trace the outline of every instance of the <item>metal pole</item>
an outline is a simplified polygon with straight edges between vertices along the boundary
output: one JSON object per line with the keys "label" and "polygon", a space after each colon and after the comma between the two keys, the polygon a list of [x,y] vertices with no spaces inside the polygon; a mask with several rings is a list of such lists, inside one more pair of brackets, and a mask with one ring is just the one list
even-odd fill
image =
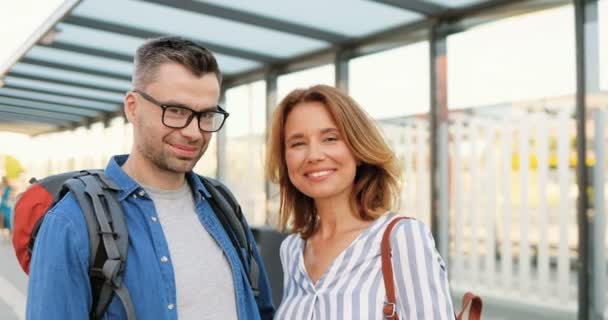
{"label": "metal pole", "polygon": [[[277,70],[272,69],[267,72],[265,77],[266,87],[266,123],[269,124],[274,110],[278,102],[277,92],[278,72]],[[265,182],[266,208],[266,225],[271,224],[270,216],[277,216],[278,212],[273,211],[278,210],[279,194],[278,186],[271,183],[268,179]]]}
{"label": "metal pole", "polygon": [[[221,181],[226,181],[226,175],[227,165],[226,156],[227,134],[227,124],[221,130],[217,132],[216,147],[216,155],[217,159],[216,170],[216,178]],[[220,96],[220,105],[224,105],[226,101],[226,89],[222,88]]]}
{"label": "metal pole", "polygon": [[574,0],[575,18],[576,67],[576,83],[577,89],[576,94],[577,166],[576,170],[577,174],[578,195],[577,204],[577,215],[579,239],[579,248],[578,253],[579,257],[578,282],[578,320],[584,320],[593,319],[593,309],[591,297],[593,293],[592,265],[591,254],[593,250],[591,220],[589,215],[592,211],[589,206],[588,192],[590,187],[586,159],[586,118],[587,74],[588,68],[586,57],[588,46],[586,27],[588,22],[587,5],[593,2],[597,6],[596,1],[582,0]]}
{"label": "metal pole", "polygon": [[448,123],[447,94],[447,35],[439,33],[440,24],[437,24],[430,29],[430,99],[431,103],[430,116],[431,139],[430,143],[431,157],[431,230],[437,244],[438,250],[442,256],[447,257],[449,232],[448,233],[449,213],[448,203],[449,197],[448,149],[448,136],[447,127]]}
{"label": "metal pole", "polygon": [[343,91],[343,92],[348,93],[349,91],[349,68],[350,52],[346,49],[341,49],[336,52],[334,64],[335,64],[335,86]]}
{"label": "metal pole", "polygon": [[593,319],[603,319],[603,311],[605,307],[606,279],[606,259],[604,251],[606,221],[604,208],[605,204],[605,189],[606,153],[605,140],[606,110],[594,110],[595,132],[595,154],[596,158],[593,175],[593,204],[594,208],[593,225],[593,238],[592,243],[596,244],[593,249],[593,293],[592,305],[593,307]]}

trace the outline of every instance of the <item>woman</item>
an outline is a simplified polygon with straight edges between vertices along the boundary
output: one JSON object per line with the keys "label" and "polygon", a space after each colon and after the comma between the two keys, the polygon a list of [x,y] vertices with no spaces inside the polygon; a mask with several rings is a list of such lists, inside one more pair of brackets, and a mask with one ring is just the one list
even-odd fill
{"label": "woman", "polygon": [[[279,184],[281,195],[279,218],[282,229],[290,226],[294,233],[285,239],[281,246],[280,254],[284,273],[284,294],[275,319],[367,319],[384,319],[382,310],[386,297],[381,268],[380,249],[381,238],[388,223],[398,215],[389,211],[398,202],[400,173],[398,160],[383,139],[374,122],[352,98],[329,86],[317,85],[308,89],[296,90],[285,97],[274,112],[268,137],[266,171],[271,180]],[[454,319],[444,263],[435,249],[434,242],[427,228],[417,220],[408,219],[399,222],[391,234],[397,296],[397,313],[400,319]]]}

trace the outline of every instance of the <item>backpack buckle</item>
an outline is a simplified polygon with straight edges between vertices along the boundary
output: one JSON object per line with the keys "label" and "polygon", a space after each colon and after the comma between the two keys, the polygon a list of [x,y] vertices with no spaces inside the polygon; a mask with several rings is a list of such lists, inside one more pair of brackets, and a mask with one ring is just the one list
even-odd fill
{"label": "backpack buckle", "polygon": [[395,317],[396,313],[396,305],[395,303],[385,302],[384,305],[383,310],[383,314],[385,319],[392,319]]}
{"label": "backpack buckle", "polygon": [[102,273],[105,279],[106,283],[110,284],[113,288],[117,288],[121,286],[122,282],[122,278],[118,276],[122,266],[122,261],[117,259],[108,259],[104,264],[102,269]]}

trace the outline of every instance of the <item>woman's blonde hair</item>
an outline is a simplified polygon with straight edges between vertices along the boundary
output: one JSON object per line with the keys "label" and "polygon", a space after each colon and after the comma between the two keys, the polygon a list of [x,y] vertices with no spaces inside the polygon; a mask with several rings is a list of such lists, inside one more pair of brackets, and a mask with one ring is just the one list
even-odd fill
{"label": "woman's blonde hair", "polygon": [[334,87],[323,85],[318,85],[305,89],[297,89],[288,94],[280,103],[274,112],[268,129],[266,159],[265,167],[268,178],[279,185],[280,193],[279,224],[281,229],[285,230],[291,221],[292,231],[300,234],[305,240],[312,235],[318,220],[313,200],[298,190],[289,180],[285,156],[285,123],[290,112],[300,103],[318,102],[324,105],[332,116],[342,137],[356,159],[360,164],[357,168],[351,200],[352,207],[358,211],[361,218],[365,220],[375,219],[398,204],[401,172],[396,156],[384,140],[374,121],[352,98]]}

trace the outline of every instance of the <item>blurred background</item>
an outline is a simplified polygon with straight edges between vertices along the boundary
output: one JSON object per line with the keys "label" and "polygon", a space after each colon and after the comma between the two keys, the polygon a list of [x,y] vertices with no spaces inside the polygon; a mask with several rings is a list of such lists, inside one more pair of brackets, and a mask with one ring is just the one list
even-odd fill
{"label": "blurred background", "polygon": [[2,224],[5,228],[0,235],[0,319],[23,319],[28,280],[16,263],[9,238],[12,204],[31,178],[86,168],[103,168],[111,155],[130,152],[131,128],[122,115],[122,99],[129,88],[133,52],[145,39],[169,34],[189,37],[207,46],[217,55],[224,77],[221,105],[231,114],[224,129],[216,136],[194,171],[223,180],[238,197],[267,262],[277,305],[280,300],[282,279],[278,248],[283,235],[275,232],[278,205],[277,188],[264,179],[263,158],[267,120],[276,104],[292,89],[320,83],[337,86],[351,94],[376,121],[397,154],[404,172],[400,213],[427,222],[448,265],[455,305],[464,291],[472,290],[484,297],[486,319],[608,319],[606,280],[607,276],[606,197],[608,82],[608,0],[401,0],[311,0],[306,2],[223,0],[171,1],[92,0],[0,1],[0,42],[0,159]]}

